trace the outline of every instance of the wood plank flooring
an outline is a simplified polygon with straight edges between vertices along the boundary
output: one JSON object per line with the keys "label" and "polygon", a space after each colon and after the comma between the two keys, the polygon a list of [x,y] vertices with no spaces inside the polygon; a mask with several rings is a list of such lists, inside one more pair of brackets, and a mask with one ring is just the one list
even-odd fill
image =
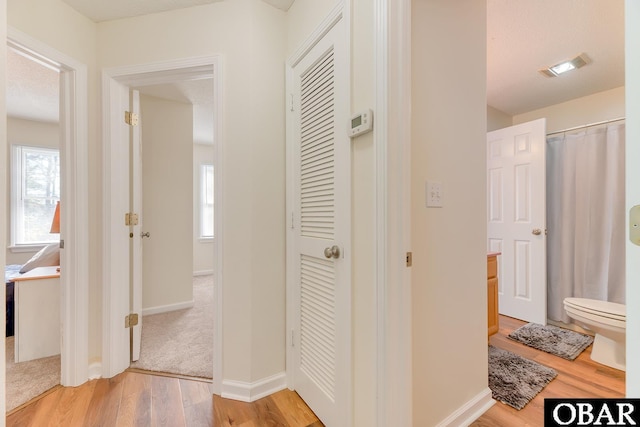
{"label": "wood plank flooring", "polygon": [[506,338],[509,333],[527,323],[508,317],[500,316],[500,327],[499,332],[490,338],[490,343],[496,347],[510,351],[554,369],[558,372],[558,376],[548,385],[522,410],[518,411],[505,404],[498,402],[470,426],[477,427],[509,427],[530,426],[535,427],[544,425],[544,398],[619,398],[625,396],[625,373],[594,362],[590,359],[591,347],[588,348],[572,362],[553,355],[537,350]]}
{"label": "wood plank flooring", "polygon": [[211,395],[208,383],[181,378],[158,376],[137,372],[125,372],[113,378],[93,380],[75,388],[61,387],[7,416],[6,427],[29,426],[79,426],[131,427],[154,426],[180,427],[221,426],[253,427],[272,426],[299,427],[321,427],[322,423],[295,392],[286,389],[252,403],[239,402]]}

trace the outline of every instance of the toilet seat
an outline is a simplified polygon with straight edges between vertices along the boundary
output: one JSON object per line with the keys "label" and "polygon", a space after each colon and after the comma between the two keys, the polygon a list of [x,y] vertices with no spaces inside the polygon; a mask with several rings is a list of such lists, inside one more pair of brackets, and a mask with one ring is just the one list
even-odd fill
{"label": "toilet seat", "polygon": [[626,305],[605,301],[582,298],[565,298],[564,302],[565,306],[580,311],[620,322],[626,322]]}

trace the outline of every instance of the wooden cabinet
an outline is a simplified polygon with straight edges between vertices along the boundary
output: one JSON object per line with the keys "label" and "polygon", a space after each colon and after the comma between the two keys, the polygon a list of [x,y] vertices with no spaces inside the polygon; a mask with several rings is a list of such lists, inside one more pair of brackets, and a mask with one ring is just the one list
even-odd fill
{"label": "wooden cabinet", "polygon": [[487,310],[488,318],[488,337],[498,332],[499,328],[498,305],[498,288],[497,265],[497,256],[500,254],[495,252],[487,254],[487,294],[488,312]]}

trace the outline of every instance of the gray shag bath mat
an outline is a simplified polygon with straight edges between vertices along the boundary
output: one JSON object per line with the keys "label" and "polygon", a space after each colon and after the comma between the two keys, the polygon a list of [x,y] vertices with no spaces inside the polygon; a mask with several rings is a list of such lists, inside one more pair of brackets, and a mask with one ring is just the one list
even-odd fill
{"label": "gray shag bath mat", "polygon": [[489,346],[488,358],[489,362],[489,386],[492,392],[492,397],[518,410],[522,409],[532,399],[548,384],[557,376],[557,371],[508,351]]}
{"label": "gray shag bath mat", "polygon": [[528,323],[509,334],[508,338],[537,349],[563,358],[569,360],[573,360],[593,342],[593,337],[558,327],[550,325],[543,326],[535,323]]}

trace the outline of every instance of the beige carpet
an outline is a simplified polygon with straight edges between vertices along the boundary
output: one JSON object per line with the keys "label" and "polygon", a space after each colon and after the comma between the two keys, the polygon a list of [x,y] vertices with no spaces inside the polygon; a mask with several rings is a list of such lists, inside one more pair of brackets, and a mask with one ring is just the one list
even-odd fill
{"label": "beige carpet", "polygon": [[142,339],[140,360],[131,364],[132,368],[212,379],[213,365],[213,275],[194,277],[193,286],[194,307],[170,312],[144,316],[142,324]]}
{"label": "beige carpet", "polygon": [[14,356],[14,337],[8,337],[6,340],[6,410],[8,412],[25,403],[55,386],[60,384],[60,356],[53,356],[20,363],[16,364]]}

